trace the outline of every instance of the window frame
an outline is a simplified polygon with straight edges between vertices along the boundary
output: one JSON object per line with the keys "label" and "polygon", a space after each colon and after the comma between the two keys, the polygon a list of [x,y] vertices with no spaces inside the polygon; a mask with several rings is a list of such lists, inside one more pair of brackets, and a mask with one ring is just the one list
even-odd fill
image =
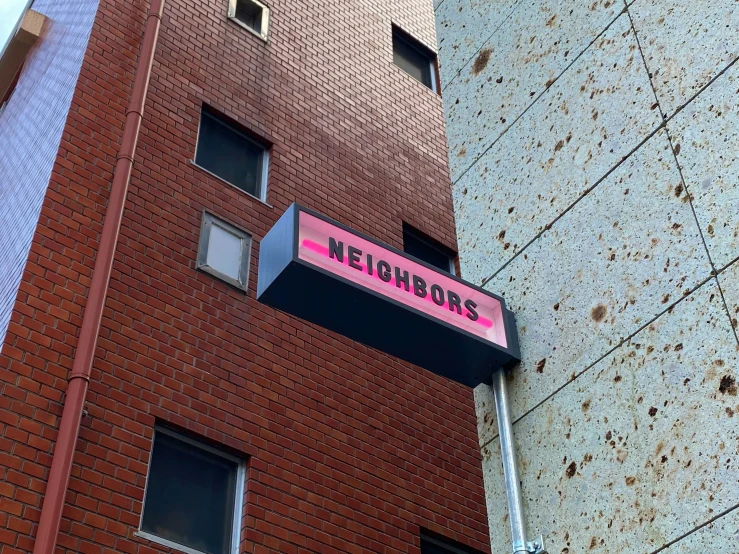
{"label": "window frame", "polygon": [[[404,70],[393,61],[393,65],[403,73],[432,91],[439,95],[437,73],[437,53],[397,25],[393,23],[391,27],[391,43],[397,39],[407,47],[418,52],[424,57],[428,59],[429,66],[430,86],[414,77]],[[394,54],[395,50],[393,43],[392,53]]]}
{"label": "window frame", "polygon": [[241,534],[241,524],[243,515],[246,473],[246,459],[228,453],[192,438],[187,435],[164,426],[158,424],[155,425],[148,465],[141,511],[138,529],[134,532],[134,536],[189,554],[207,554],[207,553],[161,537],[155,534],[142,530],[147,495],[151,474],[151,466],[155,441],[158,433],[168,436],[197,448],[221,457],[237,464],[234,505],[234,514],[232,526],[230,554],[239,554]]}
{"label": "window frame", "polygon": [[[427,236],[419,230],[404,221],[402,226],[403,238],[403,252],[411,256],[413,255],[408,253],[405,250],[405,236],[408,235],[443,254],[447,256],[449,260],[449,267],[448,272],[452,275],[456,276],[456,259],[458,254],[456,253],[439,242]],[[433,266],[436,269],[442,270],[441,269],[426,261],[414,256],[413,257]]]}
{"label": "window frame", "polygon": [[262,32],[260,33],[243,22],[236,17],[237,0],[229,0],[227,13],[228,19],[245,29],[266,42],[268,41],[269,34],[270,12],[270,7],[258,0],[246,0],[252,2],[262,9],[262,15],[261,26]]}
{"label": "window frame", "polygon": [[481,552],[468,546],[438,534],[426,530],[422,528],[419,537],[420,547],[422,547],[424,541],[441,548],[451,554],[482,554]]}
{"label": "window frame", "polygon": [[[238,128],[238,124],[232,123],[231,118],[220,112],[204,104],[201,108],[194,153],[191,163],[199,169],[241,192],[266,204],[267,202],[267,190],[269,171],[271,145],[266,141],[254,137],[244,130]],[[258,194],[253,194],[197,163],[197,158],[198,148],[201,138],[201,126],[204,114],[215,119],[219,123],[227,127],[233,132],[239,135],[262,150],[262,156],[259,162],[258,175],[259,173]]]}
{"label": "window frame", "polygon": [[[212,276],[244,292],[248,292],[249,276],[253,238],[251,234],[235,226],[206,210],[203,210],[198,247],[196,258],[196,269]],[[239,279],[235,279],[218,271],[207,264],[207,256],[211,229],[214,224],[244,240],[248,240],[248,244],[244,249],[240,267],[239,268]]]}

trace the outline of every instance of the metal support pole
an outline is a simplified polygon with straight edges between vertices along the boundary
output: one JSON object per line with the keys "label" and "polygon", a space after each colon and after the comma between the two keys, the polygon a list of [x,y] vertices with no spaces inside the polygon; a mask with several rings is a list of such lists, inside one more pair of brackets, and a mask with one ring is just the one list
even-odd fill
{"label": "metal support pole", "polygon": [[504,474],[512,539],[512,554],[546,554],[542,536],[531,542],[527,542],[520,481],[518,473],[516,453],[513,437],[513,430],[509,407],[509,401],[505,371],[501,369],[495,372],[492,377],[492,381],[495,399],[502,462]]}

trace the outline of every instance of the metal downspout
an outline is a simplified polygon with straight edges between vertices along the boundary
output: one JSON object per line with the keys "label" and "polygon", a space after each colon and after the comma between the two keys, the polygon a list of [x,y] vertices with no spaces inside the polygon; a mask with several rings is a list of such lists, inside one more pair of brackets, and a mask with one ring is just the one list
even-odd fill
{"label": "metal downspout", "polygon": [[518,472],[516,452],[509,406],[509,399],[505,371],[501,369],[493,373],[492,382],[494,392],[502,462],[505,482],[512,539],[512,554],[546,554],[542,536],[531,542],[527,542],[520,480]]}
{"label": "metal downspout", "polygon": [[72,369],[69,375],[63,410],[49,475],[33,552],[35,554],[53,554],[56,544],[86,397],[97,342],[125,204],[142,117],[150,79],[155,49],[157,44],[164,0],[151,0],[137,68],[112,183],[98,250]]}

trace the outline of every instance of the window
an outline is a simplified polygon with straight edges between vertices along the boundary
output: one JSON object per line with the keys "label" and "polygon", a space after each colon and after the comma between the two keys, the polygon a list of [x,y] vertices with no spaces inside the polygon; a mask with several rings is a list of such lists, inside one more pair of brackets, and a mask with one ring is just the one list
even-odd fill
{"label": "window", "polygon": [[201,118],[194,163],[227,182],[252,195],[263,200],[265,199],[268,158],[267,148],[210,110],[202,109]]}
{"label": "window", "polygon": [[436,91],[435,66],[435,60],[436,56],[426,47],[396,27],[393,27],[393,62],[397,66],[432,90]]}
{"label": "window", "polygon": [[158,543],[191,553],[220,554],[234,554],[238,552],[244,481],[244,460],[202,444],[166,428],[156,427],[153,447],[146,487],[141,525],[138,535]]}
{"label": "window", "polygon": [[248,289],[248,279],[251,243],[251,238],[249,234],[204,211],[201,228],[196,268],[208,273],[244,291]]}
{"label": "window", "polygon": [[420,548],[421,554],[481,554],[480,552],[455,541],[425,531],[421,531]]}
{"label": "window", "polygon": [[229,4],[228,17],[262,38],[263,40],[267,40],[267,33],[269,22],[269,7],[256,0],[229,0]]}
{"label": "window", "polygon": [[408,254],[415,257],[440,269],[451,273],[455,273],[454,264],[455,253],[433,239],[426,236],[404,223],[403,226],[403,237],[404,251]]}

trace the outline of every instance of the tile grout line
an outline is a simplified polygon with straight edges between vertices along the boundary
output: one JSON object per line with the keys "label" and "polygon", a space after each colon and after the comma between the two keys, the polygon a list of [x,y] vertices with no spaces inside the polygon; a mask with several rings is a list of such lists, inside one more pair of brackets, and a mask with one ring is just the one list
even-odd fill
{"label": "tile grout line", "polygon": [[731,61],[694,94],[688,98],[688,100],[678,107],[671,115],[666,118],[668,122],[681,112],[698,97],[717,80],[732,68],[739,60],[739,55]]}
{"label": "tile grout line", "polygon": [[[669,128],[666,123],[667,117],[662,107],[653,82],[652,74],[649,69],[633,19],[627,5],[626,11],[632,27],[643,63],[649,77],[649,81],[662,118],[665,123],[665,131],[680,177],[681,183],[683,187],[689,203],[703,245],[714,277],[733,333],[738,344],[739,344],[739,336],[735,327],[732,321],[731,314],[718,278],[718,273],[709,248],[702,228],[696,212],[691,193],[685,178]],[[695,98],[716,80],[712,79],[694,98]]]}
{"label": "tile grout line", "polygon": [[538,239],[545,233],[556,223],[579,203],[623,164],[645,144],[663,129],[665,128],[665,123],[663,120],[656,128],[651,131],[631,150],[627,153],[609,169],[608,169],[604,175],[596,180],[595,183],[588,188],[560,213],[555,216],[550,222],[546,223],[540,231],[515,254],[509,259],[497,270],[489,277],[483,280],[480,286],[484,286],[494,278],[510,264],[520,256],[532,243]]}
{"label": "tile grout line", "polygon": [[683,187],[695,221],[698,228],[700,237],[710,264],[713,275],[716,275],[716,269],[706,242],[705,237],[693,205],[693,200],[683,174],[682,168],[679,161],[667,124],[667,117],[662,107],[652,80],[652,75],[647,64],[635,26],[629,10],[627,7],[626,12],[636,39],[639,52],[649,79],[650,87],[652,91],[663,121],[665,122],[665,130],[672,155],[677,167],[681,183]]}
{"label": "tile grout line", "polygon": [[623,14],[626,10],[624,9],[589,43],[551,82],[544,90],[540,92],[524,110],[517,116],[513,120],[490,145],[486,147],[452,183],[452,188],[471,170],[483,156],[498,143],[501,139],[559,80],[591,47],[602,35],[606,33],[610,28]]}
{"label": "tile grout line", "polygon": [[657,554],[665,550],[712,523],[738,509],[739,509],[739,504],[727,509],[704,522],[688,532],[682,535],[651,552],[651,554]]}
{"label": "tile grout line", "polygon": [[718,272],[715,276],[717,286],[720,294],[729,319],[729,322],[733,332],[739,346],[739,335],[737,335],[737,330],[729,308],[720,282],[718,278]]}
{"label": "tile grout line", "polygon": [[[625,157],[617,162],[614,168],[620,165],[648,140],[662,128],[666,129],[666,125],[680,113],[701,94],[718,79],[739,61],[739,55],[723,69],[694,95],[690,97],[687,101],[676,109],[674,113],[668,116],[663,116],[663,120],[659,126],[647,135],[646,139],[639,143],[636,148],[625,155]],[[546,224],[544,228],[522,247],[520,251],[518,252],[508,260],[489,277],[482,280],[480,286],[482,287],[496,276],[508,265],[522,253],[529,246],[545,232],[549,229]],[[583,199],[585,195],[592,191],[592,189],[603,180],[599,179],[594,185],[574,201],[572,205],[568,206],[560,215],[564,215],[565,212],[570,210],[575,204]],[[719,273],[739,259],[738,256],[718,272]],[[550,228],[561,216],[558,216],[548,224]],[[682,181],[682,172],[678,162],[678,168],[680,172]],[[609,170],[604,177],[607,177],[613,170]],[[699,231],[702,237],[702,231],[699,225]],[[662,114],[661,106],[660,113]],[[684,181],[682,186],[685,186]],[[504,132],[501,137],[506,133]],[[651,86],[651,77],[650,84]]]}
{"label": "tile grout line", "polygon": [[433,9],[434,14],[436,14],[436,12],[441,6],[443,4],[445,0],[441,0],[438,5],[434,8]]}
{"label": "tile grout line", "polygon": [[[629,4],[624,0],[625,7],[603,32],[615,22],[623,13],[627,13],[632,30],[635,35],[636,40],[653,93],[662,117],[662,121],[659,126],[647,135],[633,150],[628,153],[601,178],[588,189],[551,222],[545,225],[542,231],[528,242],[512,257],[489,277],[483,280],[480,286],[484,286],[504,269],[536,240],[542,236],[555,223],[565,214],[569,211],[625,161],[657,133],[664,128],[668,136],[668,140],[679,171],[682,183],[686,190],[695,219],[696,216],[682,173],[682,170],[675,154],[666,124],[682,111],[734,65],[739,61],[739,56],[734,59],[669,116],[665,115],[659,103],[649,71],[631,15],[627,8],[635,2]],[[646,324],[638,329],[583,370],[572,379],[563,385],[512,422],[517,423],[529,414],[582,375],[596,364],[616,350],[641,331],[694,293],[713,278],[718,286],[725,308],[729,316],[731,327],[738,342],[739,338],[736,330],[731,322],[731,316],[718,280],[718,276],[739,260],[739,256],[732,260],[720,269],[716,270],[707,248],[700,225],[697,225],[712,269],[711,276],[698,283],[696,287],[683,296],[677,301],[661,312]],[[520,115],[494,142],[488,149],[494,145],[520,118]],[[479,445],[481,449],[486,447],[498,437],[497,433],[489,440]],[[525,113],[549,89],[545,89],[521,115]],[[597,36],[576,59],[580,57],[598,38]],[[555,79],[555,83],[561,76],[564,71]],[[472,165],[479,161],[478,157]],[[466,172],[471,168],[467,168]],[[569,69],[570,65],[565,70]]]}
{"label": "tile grout line", "polygon": [[739,256],[737,256],[725,265],[720,269],[718,270],[717,274],[720,274],[727,270],[730,266],[734,265],[738,260],[739,262]]}
{"label": "tile grout line", "polygon": [[[529,415],[582,376],[596,365],[609,356],[637,335],[664,315],[671,312],[682,302],[691,296],[714,278],[714,274],[701,281],[693,288],[676,301],[660,312],[654,317],[638,328],[619,342],[574,376],[516,418],[512,418],[512,424],[515,425]],[[498,433],[482,445],[481,449],[488,445],[498,437]]]}
{"label": "tile grout line", "polygon": [[[653,323],[663,315],[676,307],[683,300],[689,297],[696,292],[713,278],[715,279],[720,290],[720,284],[718,281],[718,276],[739,261],[739,256],[718,271],[717,275],[706,278],[690,291],[668,307],[643,326],[622,341],[591,364],[584,369],[571,380],[559,387],[559,388],[516,419],[513,423],[517,423],[559,392],[572,382],[623,345],[624,343],[633,338],[645,328]],[[490,439],[480,445],[481,449],[487,446],[496,439],[500,435],[496,434]]]}

